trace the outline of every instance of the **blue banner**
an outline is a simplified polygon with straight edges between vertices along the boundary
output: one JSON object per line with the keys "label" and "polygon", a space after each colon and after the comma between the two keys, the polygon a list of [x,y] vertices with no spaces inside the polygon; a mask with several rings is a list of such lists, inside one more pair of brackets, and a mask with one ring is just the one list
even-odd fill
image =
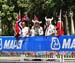
{"label": "blue banner", "polygon": [[11,36],[0,36],[0,51],[14,51],[19,52],[32,51],[36,52],[37,51],[75,51],[75,36],[59,36],[61,37],[53,36],[41,36],[27,37],[24,38],[20,37],[16,39],[15,37]]}

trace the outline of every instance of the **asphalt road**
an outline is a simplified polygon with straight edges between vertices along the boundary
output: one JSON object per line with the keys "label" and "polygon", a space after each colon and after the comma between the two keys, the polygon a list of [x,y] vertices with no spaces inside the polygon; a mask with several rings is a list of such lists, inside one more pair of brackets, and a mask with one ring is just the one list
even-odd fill
{"label": "asphalt road", "polygon": [[16,61],[4,60],[0,60],[0,63],[75,63],[75,60],[67,60],[63,62],[57,61],[59,60],[53,61]]}

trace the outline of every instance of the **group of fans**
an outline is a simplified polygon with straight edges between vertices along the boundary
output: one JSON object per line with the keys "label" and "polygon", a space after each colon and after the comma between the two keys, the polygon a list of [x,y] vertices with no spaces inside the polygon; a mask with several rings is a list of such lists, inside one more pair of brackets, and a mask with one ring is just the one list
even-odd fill
{"label": "group of fans", "polygon": [[[22,28],[20,32],[19,30],[18,34],[17,32],[15,36],[27,37],[32,36],[36,36],[43,35],[48,36],[53,35],[60,36],[64,34],[64,29],[62,23],[60,15],[58,18],[58,21],[55,27],[52,23],[53,19],[53,18],[54,17],[50,18],[45,17],[46,24],[44,29],[42,26],[39,25],[43,22],[41,20],[40,22],[37,16],[34,16],[34,17],[33,21],[32,19],[33,25],[31,28],[31,29],[27,26],[26,25],[27,23],[24,16],[24,19],[23,17],[21,22]],[[18,31],[18,30],[15,26],[16,29],[14,30]],[[45,32],[44,30],[45,28]],[[26,16],[27,16],[27,15],[26,14]],[[27,18],[28,20],[28,17]],[[20,26],[19,25],[19,27],[20,27]]]}

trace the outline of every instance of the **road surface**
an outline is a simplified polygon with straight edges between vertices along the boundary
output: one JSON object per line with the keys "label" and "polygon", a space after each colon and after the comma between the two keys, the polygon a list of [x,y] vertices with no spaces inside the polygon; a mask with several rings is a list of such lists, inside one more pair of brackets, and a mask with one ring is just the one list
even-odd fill
{"label": "road surface", "polygon": [[59,60],[53,61],[16,61],[12,60],[14,61],[8,60],[0,60],[0,63],[75,63],[75,60],[67,60],[63,62],[57,61]]}

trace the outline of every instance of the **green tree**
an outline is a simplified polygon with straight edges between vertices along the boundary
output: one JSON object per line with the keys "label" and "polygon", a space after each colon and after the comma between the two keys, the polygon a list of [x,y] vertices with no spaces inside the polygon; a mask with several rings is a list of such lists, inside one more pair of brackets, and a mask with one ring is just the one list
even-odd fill
{"label": "green tree", "polygon": [[[14,31],[13,33],[12,27],[13,25],[11,24],[17,20],[17,15],[20,9],[21,11],[26,10],[27,10],[27,6],[28,7],[25,3],[26,3],[25,0],[0,0],[0,11],[1,9],[0,13],[2,24],[2,33],[3,31],[2,35],[13,35]],[[5,28],[6,25],[7,28]],[[5,31],[6,31],[6,32],[5,33]]]}
{"label": "green tree", "polygon": [[[23,17],[25,12],[27,11],[29,14],[30,19],[30,23],[31,25],[31,20],[32,20],[34,15],[37,15],[40,21],[41,21],[44,23],[41,25],[45,24],[45,19],[44,18],[45,16],[52,17],[53,16],[56,20],[56,17],[59,13],[60,8],[62,11],[62,19],[64,20],[64,17],[63,17],[66,13],[66,11],[69,17],[69,13],[71,9],[74,13],[75,11],[75,2],[74,4],[75,0],[0,0],[0,15],[2,23],[2,29],[3,29],[2,33],[3,31],[2,35],[13,35],[14,31],[13,33],[12,27],[12,23],[16,21],[17,19],[17,15],[20,9],[21,13],[21,17]],[[62,22],[66,23],[64,21]]]}

